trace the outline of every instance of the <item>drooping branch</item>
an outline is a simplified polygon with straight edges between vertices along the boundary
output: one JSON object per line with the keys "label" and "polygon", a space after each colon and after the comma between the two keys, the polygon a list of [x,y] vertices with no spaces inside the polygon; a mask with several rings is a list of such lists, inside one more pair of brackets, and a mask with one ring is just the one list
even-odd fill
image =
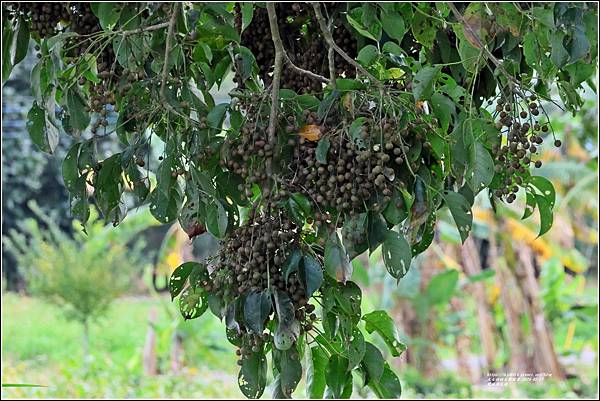
{"label": "drooping branch", "polygon": [[272,39],[274,46],[275,53],[274,60],[274,68],[271,89],[271,110],[269,118],[268,133],[268,140],[272,147],[275,144],[276,138],[276,129],[279,99],[279,93],[284,54],[285,50],[284,50],[278,27],[277,17],[274,5],[272,2],[267,2],[267,9]]}
{"label": "drooping branch", "polygon": [[382,88],[383,84],[371,74],[351,57],[336,44],[331,33],[328,28],[320,9],[320,4],[316,2],[312,4],[318,24],[323,35],[329,47],[333,49],[336,52],[350,64],[357,69],[370,80],[374,84],[380,88]]}
{"label": "drooping branch", "polygon": [[177,112],[166,100],[165,92],[167,84],[167,80],[169,71],[169,60],[171,53],[173,45],[174,33],[177,17],[181,3],[173,3],[172,14],[169,22],[167,35],[166,38],[165,50],[164,59],[164,63],[162,71],[162,76],[160,92],[160,98],[161,102],[166,109],[172,112],[177,113]]}
{"label": "drooping branch", "polygon": [[117,31],[116,33],[123,36],[130,36],[136,34],[153,31],[156,30],[166,28],[170,26],[170,20],[169,22],[165,22],[145,27],[142,27],[130,30]]}

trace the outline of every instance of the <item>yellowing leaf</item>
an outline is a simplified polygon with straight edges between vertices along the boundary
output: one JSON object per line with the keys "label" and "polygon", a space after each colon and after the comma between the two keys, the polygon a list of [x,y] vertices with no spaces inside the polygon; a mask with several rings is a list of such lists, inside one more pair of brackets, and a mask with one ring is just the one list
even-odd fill
{"label": "yellowing leaf", "polygon": [[320,127],[317,125],[309,124],[311,125],[304,125],[304,126],[300,128],[299,135],[303,138],[310,141],[317,141],[320,139],[321,135]]}
{"label": "yellowing leaf", "polygon": [[402,77],[405,73],[401,68],[391,68],[386,70],[386,79],[398,79]]}

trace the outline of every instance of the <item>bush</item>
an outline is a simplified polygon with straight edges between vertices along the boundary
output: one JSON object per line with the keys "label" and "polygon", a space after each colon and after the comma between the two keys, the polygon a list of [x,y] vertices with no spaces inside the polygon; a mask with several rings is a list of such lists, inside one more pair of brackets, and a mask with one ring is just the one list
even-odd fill
{"label": "bush", "polygon": [[29,291],[34,295],[40,296],[61,307],[66,317],[82,324],[84,328],[84,354],[87,355],[89,323],[106,313],[112,301],[128,289],[136,272],[141,272],[147,258],[142,251],[144,244],[142,240],[134,239],[135,235],[155,222],[147,210],[140,211],[116,229],[108,229],[94,212],[86,226],[87,235],[77,227],[80,223],[74,222],[75,236],[71,237],[59,229],[57,223],[41,210],[34,201],[27,206],[34,212],[38,219],[29,218],[21,222],[19,230],[11,230],[4,240],[7,250],[15,256],[20,270],[27,282]]}

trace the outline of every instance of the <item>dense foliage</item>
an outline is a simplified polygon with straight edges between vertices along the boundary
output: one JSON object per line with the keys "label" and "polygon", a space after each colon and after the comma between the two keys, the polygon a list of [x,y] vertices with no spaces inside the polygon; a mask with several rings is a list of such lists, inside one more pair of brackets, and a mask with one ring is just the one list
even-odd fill
{"label": "dense foliage", "polygon": [[[30,37],[36,41],[39,60],[30,79],[35,100],[27,118],[31,139],[44,151],[53,152],[62,132],[77,139],[63,161],[63,177],[72,199],[72,213],[85,223],[92,203],[117,226],[127,215],[126,192],[138,203],[149,202],[152,213],[162,223],[178,221],[191,238],[207,231],[223,241],[222,251],[204,263],[184,263],[171,276],[170,289],[186,319],[199,317],[208,309],[226,321],[228,339],[239,348],[239,385],[246,397],[260,397],[267,383],[267,353],[273,355],[274,396],[290,397],[307,366],[307,396],[350,397],[355,380],[381,397],[399,397],[401,384],[376,344],[383,344],[394,357],[404,351],[391,319],[383,310],[362,314],[360,288],[351,281],[353,257],[380,247],[388,273],[399,280],[408,272],[412,257],[424,251],[433,240],[437,209],[448,207],[463,242],[471,230],[474,195],[485,190],[492,205],[499,201],[514,202],[521,191],[526,197],[525,219],[539,210],[541,236],[552,227],[553,184],[532,172],[542,165],[537,154],[545,141],[561,146],[541,106],[554,82],[567,109],[576,112],[582,103],[578,90],[596,74],[597,6],[585,3],[430,4],[426,3],[256,3],[52,3],[12,3],[3,10],[3,81],[24,55]],[[229,103],[215,104],[210,90],[221,85],[232,70],[236,84]],[[123,151],[99,161],[97,144],[114,132],[123,144]],[[158,163],[149,156],[152,139],[166,143],[151,187],[147,171]]]}

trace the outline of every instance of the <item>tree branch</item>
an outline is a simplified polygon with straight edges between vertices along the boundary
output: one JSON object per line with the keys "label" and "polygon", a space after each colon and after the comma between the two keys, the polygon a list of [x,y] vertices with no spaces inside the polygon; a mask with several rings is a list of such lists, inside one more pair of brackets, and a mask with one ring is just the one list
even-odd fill
{"label": "tree branch", "polygon": [[284,48],[284,52],[283,56],[285,61],[289,68],[290,68],[298,73],[305,75],[315,80],[317,80],[321,82],[327,83],[332,82],[327,78],[321,75],[315,73],[311,71],[303,69],[295,65],[289,57],[287,53]]}
{"label": "tree branch", "polygon": [[124,36],[128,36],[140,33],[142,33],[156,30],[169,27],[170,26],[170,22],[165,22],[157,24],[146,27],[142,27],[130,30],[118,31],[116,33]]}
{"label": "tree branch", "polygon": [[165,50],[164,59],[164,63],[162,71],[162,76],[160,92],[160,98],[161,102],[166,109],[177,114],[179,114],[166,100],[165,92],[167,84],[167,80],[169,71],[169,60],[173,44],[174,29],[176,24],[177,15],[181,4],[179,3],[173,3],[172,14],[169,22],[167,35],[166,38]]}
{"label": "tree branch", "polygon": [[327,27],[326,23],[320,9],[320,3],[312,3],[316,18],[323,35],[326,41],[330,48],[334,50],[349,63],[357,69],[378,87],[382,89],[383,84],[352,58],[337,45],[334,40],[331,33]]}
{"label": "tree branch", "polygon": [[273,146],[276,140],[276,129],[278,109],[279,99],[279,94],[281,75],[283,63],[283,56],[285,51],[283,45],[279,32],[277,18],[274,5],[272,2],[267,2],[267,8],[272,40],[275,48],[274,64],[274,68],[271,91],[271,110],[269,118],[268,133],[268,137],[269,143]]}

